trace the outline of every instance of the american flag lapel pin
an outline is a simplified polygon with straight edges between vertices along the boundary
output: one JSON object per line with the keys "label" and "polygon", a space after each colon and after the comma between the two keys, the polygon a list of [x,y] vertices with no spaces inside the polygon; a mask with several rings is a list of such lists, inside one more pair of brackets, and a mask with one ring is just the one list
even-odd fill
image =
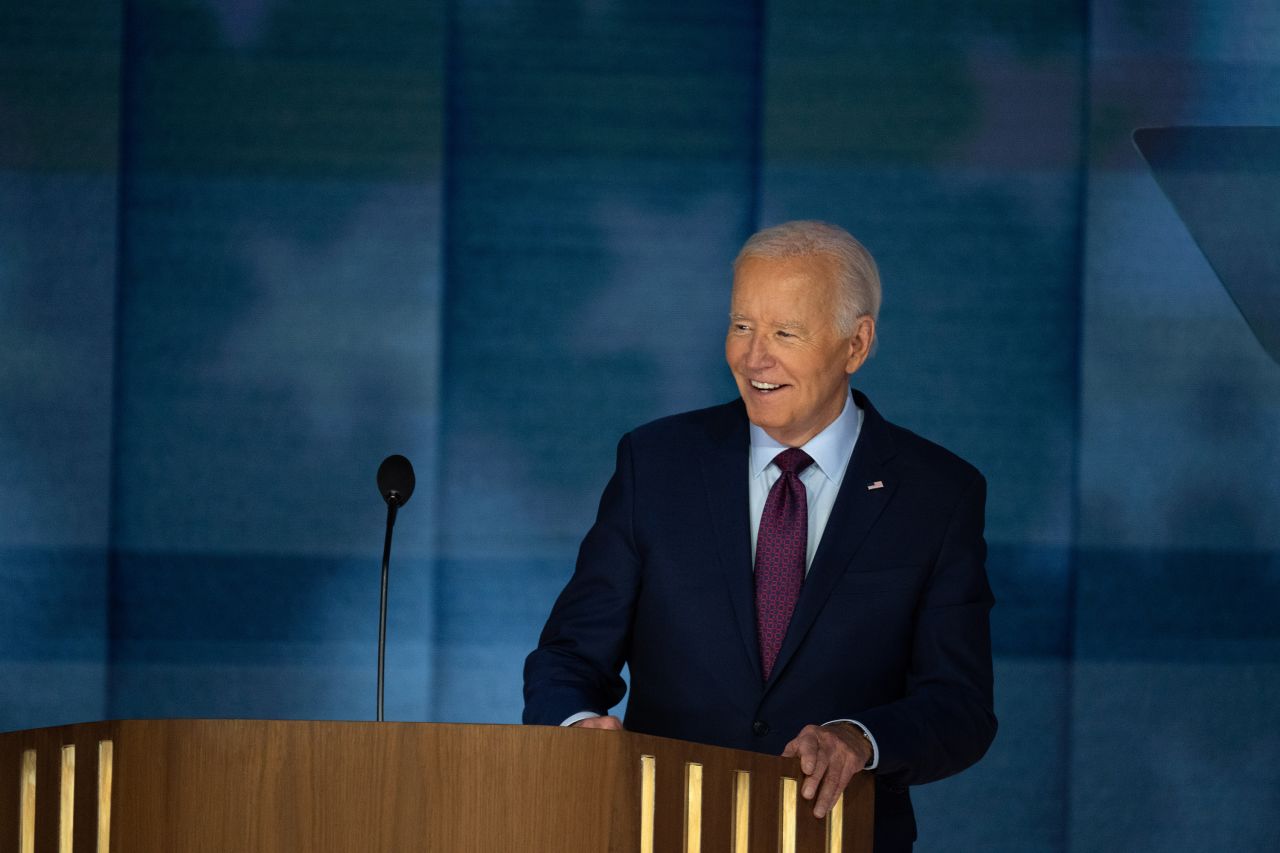
{"label": "american flag lapel pin", "polygon": [[880,489],[884,488],[884,484],[882,480],[877,480],[866,485],[868,491]]}

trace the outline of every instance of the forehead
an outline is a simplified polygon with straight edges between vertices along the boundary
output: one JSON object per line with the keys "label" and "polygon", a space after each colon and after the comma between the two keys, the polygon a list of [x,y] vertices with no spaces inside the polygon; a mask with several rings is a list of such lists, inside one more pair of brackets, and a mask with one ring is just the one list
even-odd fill
{"label": "forehead", "polygon": [[781,258],[747,257],[740,263],[735,273],[731,301],[731,312],[803,319],[818,315],[829,316],[834,303],[836,283],[835,263],[824,255]]}

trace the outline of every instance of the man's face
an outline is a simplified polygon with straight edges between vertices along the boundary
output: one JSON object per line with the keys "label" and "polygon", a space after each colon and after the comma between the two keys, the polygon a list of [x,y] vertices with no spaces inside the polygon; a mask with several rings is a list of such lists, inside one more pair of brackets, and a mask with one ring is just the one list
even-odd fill
{"label": "man's face", "polygon": [[874,335],[874,322],[868,317],[859,318],[852,334],[843,337],[836,328],[836,280],[834,264],[825,255],[775,259],[748,257],[740,264],[734,278],[729,327],[726,339],[726,358],[747,408],[748,418],[776,440],[788,446],[802,446],[839,416],[848,392],[848,376],[855,372],[865,359]]}

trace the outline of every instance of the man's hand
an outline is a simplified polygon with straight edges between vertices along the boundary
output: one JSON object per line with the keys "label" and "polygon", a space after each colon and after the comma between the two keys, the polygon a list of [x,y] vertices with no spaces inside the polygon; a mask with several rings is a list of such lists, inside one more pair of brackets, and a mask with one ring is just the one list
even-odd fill
{"label": "man's hand", "polygon": [[820,819],[826,816],[855,774],[865,768],[872,755],[871,745],[859,728],[847,723],[838,723],[827,726],[807,725],[784,749],[782,757],[800,757],[801,771],[806,775],[800,791],[805,800],[815,800],[814,816]]}
{"label": "man's hand", "polygon": [[611,715],[605,716],[591,717],[580,720],[572,724],[571,727],[620,731],[624,729],[621,721],[618,717]]}

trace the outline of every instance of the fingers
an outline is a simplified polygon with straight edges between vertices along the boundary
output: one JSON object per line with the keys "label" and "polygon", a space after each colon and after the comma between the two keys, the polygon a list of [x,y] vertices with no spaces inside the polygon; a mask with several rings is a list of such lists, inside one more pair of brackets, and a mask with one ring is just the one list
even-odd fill
{"label": "fingers", "polygon": [[812,800],[819,790],[819,786],[829,777],[829,771],[838,770],[841,757],[838,752],[831,749],[831,745],[821,732],[814,735],[815,748],[813,756],[807,767],[802,760],[802,770],[806,775],[801,791],[802,796],[807,800]]}
{"label": "fingers", "polygon": [[[807,800],[812,800],[819,789],[820,784],[830,777],[832,771],[836,769],[840,759],[839,754],[820,749],[813,757],[802,787],[802,796]],[[802,770],[805,769],[802,763]]]}
{"label": "fingers", "polygon": [[801,789],[802,796],[807,800],[814,800],[814,815],[821,820],[830,811],[854,775],[866,762],[841,734],[838,729],[811,725],[806,727],[785,747],[783,757],[798,757],[805,777]]}
{"label": "fingers", "polygon": [[783,757],[799,757],[802,772],[808,775],[813,773],[820,751],[819,739],[820,731],[819,727],[812,725],[808,725],[784,748]]}
{"label": "fingers", "polygon": [[847,786],[855,771],[852,759],[847,756],[841,755],[840,759],[832,761],[819,789],[814,810],[815,818],[822,819],[831,810]]}
{"label": "fingers", "polygon": [[800,768],[805,777],[801,789],[801,795],[806,799],[813,799],[826,772],[830,761],[830,754],[823,746],[823,733],[819,727],[809,724],[787,746],[783,752],[783,757],[798,757],[800,761]]}
{"label": "fingers", "polygon": [[804,784],[800,789],[800,795],[806,799],[813,799],[818,792],[818,785],[823,783],[833,774],[840,772],[840,752],[819,752],[813,763],[813,771],[806,772],[804,779]]}
{"label": "fingers", "polygon": [[592,729],[620,731],[623,729],[622,723],[616,716],[608,715],[609,716],[591,717],[572,723],[573,727]]}

